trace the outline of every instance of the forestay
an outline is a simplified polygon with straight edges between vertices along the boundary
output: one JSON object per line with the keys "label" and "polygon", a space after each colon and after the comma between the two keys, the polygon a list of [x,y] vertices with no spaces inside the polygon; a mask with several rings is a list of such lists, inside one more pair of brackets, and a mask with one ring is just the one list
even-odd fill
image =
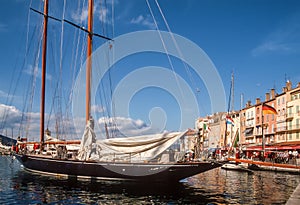
{"label": "forestay", "polygon": [[132,137],[121,138],[117,138],[101,140],[96,140],[96,136],[93,130],[93,123],[92,121],[87,124],[84,132],[81,143],[78,158],[80,160],[112,161],[120,161],[141,162],[148,161],[156,157],[164,151],[179,139],[185,135],[187,131],[183,132],[177,132],[147,135]]}

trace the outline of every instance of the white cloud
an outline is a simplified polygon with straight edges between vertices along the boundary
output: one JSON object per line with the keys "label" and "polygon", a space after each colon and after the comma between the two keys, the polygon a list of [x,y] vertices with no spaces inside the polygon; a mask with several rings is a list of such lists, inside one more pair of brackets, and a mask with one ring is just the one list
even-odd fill
{"label": "white cloud", "polygon": [[99,18],[98,16],[99,20],[103,23],[107,23],[109,24],[112,22],[107,18],[109,18],[109,14],[110,14],[109,10],[105,8],[106,9],[99,9],[99,13],[98,11]]}
{"label": "white cloud", "polygon": [[[23,112],[19,110],[15,107],[2,104],[0,104],[0,118],[1,116],[0,126],[2,134],[6,135],[6,131],[8,132],[8,136],[11,137],[11,130],[13,130],[14,138],[18,137],[16,136],[27,137],[31,141],[39,141],[40,131],[40,113],[36,112]],[[62,121],[59,125],[60,133],[58,134],[53,132],[56,130],[56,123],[55,116],[51,116],[49,123],[49,127],[47,127],[49,115],[47,113],[45,116],[46,123],[45,121],[45,129],[48,128],[53,134],[51,135],[55,136],[59,135],[60,139],[74,139],[74,136],[79,136],[75,132],[74,126],[72,120],[64,119]]]}
{"label": "white cloud", "polygon": [[8,26],[6,24],[0,23],[0,32],[3,32],[8,31]]}
{"label": "white cloud", "polygon": [[[23,70],[24,73],[29,75],[33,75],[40,79],[41,79],[41,69],[37,68],[39,67],[34,67],[34,69],[32,65],[29,65],[28,68]],[[52,75],[48,73],[46,73],[46,80],[52,80]]]}
{"label": "white cloud", "polygon": [[156,28],[155,24],[152,20],[150,16],[151,15],[148,15],[144,17],[143,15],[139,15],[138,17],[134,18],[131,19],[130,23],[132,24],[141,25],[149,28],[150,29],[154,29]]}
{"label": "white cloud", "polygon": [[121,117],[107,118],[103,118],[103,117],[98,119],[98,124],[101,130],[102,135],[106,136],[105,135],[105,123],[107,127],[107,129],[110,134],[113,133],[113,137],[135,136],[139,135],[150,134],[156,133],[157,131],[153,129],[143,121],[139,119],[135,120],[130,118]]}
{"label": "white cloud", "polygon": [[298,19],[300,18],[300,14],[295,14],[293,15],[292,15],[281,23],[278,27],[268,34],[263,42],[259,45],[252,49],[251,53],[253,56],[257,56],[268,53],[274,53],[274,52],[283,54],[299,52],[300,43],[299,38],[300,40],[300,24]]}
{"label": "white cloud", "polygon": [[266,41],[252,50],[251,52],[253,56],[257,56],[265,53],[274,52],[282,52],[284,53],[291,52],[295,49],[293,49],[293,45],[291,44],[286,43],[282,42],[274,41]]}
{"label": "white cloud", "polygon": [[83,8],[81,11],[74,13],[73,12],[71,16],[72,18],[75,22],[80,23],[87,21],[88,15],[88,10],[87,8]]}
{"label": "white cloud", "polygon": [[5,98],[9,95],[7,93],[1,90],[0,91],[0,98]]}
{"label": "white cloud", "polygon": [[[36,112],[25,113],[19,110],[15,107],[2,104],[0,104],[0,114],[2,121],[0,121],[1,129],[2,134],[5,134],[6,130],[10,133],[13,128],[14,138],[18,136],[27,137],[31,141],[39,141],[40,129],[40,114]],[[130,118],[121,117],[107,118],[100,117],[96,122],[98,123],[95,129],[97,139],[105,138],[105,125],[106,123],[110,137],[114,137],[135,136],[140,135],[157,133],[157,130],[152,128],[143,121],[139,119],[135,120]],[[60,139],[80,139],[84,131],[85,118],[68,119],[64,119],[58,124],[56,124],[56,116],[51,116],[48,125],[48,120],[49,116],[46,113],[45,120],[45,129],[48,128],[52,132],[52,136],[59,136]],[[55,133],[56,125],[59,125],[59,133]],[[82,125],[79,129],[75,129],[74,125]]]}
{"label": "white cloud", "polygon": [[[99,7],[99,4],[95,4],[94,7],[94,17],[100,20],[100,22],[105,23],[111,24],[111,20],[109,20],[110,16],[111,16],[111,12],[109,8],[107,7],[108,8]],[[87,22],[88,16],[88,9],[89,8],[85,7],[80,11],[75,13],[72,13],[71,17],[76,23],[80,23]],[[109,1],[107,2],[108,6],[111,6],[111,2]],[[116,3],[117,2],[113,3],[116,4]]]}
{"label": "white cloud", "polygon": [[92,107],[91,105],[91,111],[97,113],[102,113],[106,111],[105,107],[97,105],[93,105]]}

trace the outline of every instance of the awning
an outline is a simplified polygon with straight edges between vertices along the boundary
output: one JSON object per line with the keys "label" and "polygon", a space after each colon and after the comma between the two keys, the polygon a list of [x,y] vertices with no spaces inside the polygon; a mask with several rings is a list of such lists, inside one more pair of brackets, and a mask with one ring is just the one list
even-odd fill
{"label": "awning", "polygon": [[[292,150],[296,150],[294,149],[300,150],[300,145],[292,146],[272,146],[266,145],[265,148],[266,151],[275,151]],[[250,146],[245,148],[244,150],[249,151],[262,151],[262,147],[261,145],[258,145],[254,146]]]}
{"label": "awning", "polygon": [[249,135],[253,135],[253,127],[251,128],[246,128],[244,132],[246,136]]}

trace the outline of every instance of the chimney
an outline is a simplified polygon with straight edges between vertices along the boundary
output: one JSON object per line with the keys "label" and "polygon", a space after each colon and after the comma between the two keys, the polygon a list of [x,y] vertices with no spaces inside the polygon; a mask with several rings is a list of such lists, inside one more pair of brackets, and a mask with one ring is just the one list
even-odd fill
{"label": "chimney", "polygon": [[275,97],[275,89],[273,89],[275,88],[271,89],[271,99],[274,99]]}
{"label": "chimney", "polygon": [[256,98],[256,105],[260,104],[261,100],[260,102],[260,98]]}
{"label": "chimney", "polygon": [[297,87],[300,88],[300,83],[299,81]]}
{"label": "chimney", "polygon": [[283,87],[282,91],[284,92],[282,93],[286,93],[287,91],[287,87]]}
{"label": "chimney", "polygon": [[251,105],[251,101],[249,99],[246,104],[246,108],[250,107]]}
{"label": "chimney", "polygon": [[292,84],[290,80],[289,79],[286,83],[287,91],[293,90],[292,89]]}
{"label": "chimney", "polygon": [[270,99],[270,93],[266,93],[265,96],[265,101],[269,101]]}

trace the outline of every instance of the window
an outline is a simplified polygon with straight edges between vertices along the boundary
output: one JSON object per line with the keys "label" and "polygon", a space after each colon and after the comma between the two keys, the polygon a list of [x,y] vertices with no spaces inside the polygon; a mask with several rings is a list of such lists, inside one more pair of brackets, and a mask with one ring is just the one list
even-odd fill
{"label": "window", "polygon": [[300,133],[298,131],[296,134],[296,139],[299,139]]}
{"label": "window", "polygon": [[283,96],[282,100],[282,104],[286,103],[285,102],[285,98]]}
{"label": "window", "polygon": [[296,127],[297,129],[300,128],[300,122],[299,124],[300,120],[298,119],[296,119]]}
{"label": "window", "polygon": [[292,114],[292,107],[289,107],[288,109],[288,113],[289,115]]}
{"label": "window", "polygon": [[292,133],[289,133],[289,140],[292,140]]}
{"label": "window", "polygon": [[296,113],[299,113],[300,109],[299,111],[299,105],[297,105],[296,108]]}
{"label": "window", "polygon": [[291,130],[292,128],[292,121],[289,121],[288,124],[288,129]]}
{"label": "window", "polygon": [[280,104],[280,98],[278,98],[277,103],[279,106]]}

